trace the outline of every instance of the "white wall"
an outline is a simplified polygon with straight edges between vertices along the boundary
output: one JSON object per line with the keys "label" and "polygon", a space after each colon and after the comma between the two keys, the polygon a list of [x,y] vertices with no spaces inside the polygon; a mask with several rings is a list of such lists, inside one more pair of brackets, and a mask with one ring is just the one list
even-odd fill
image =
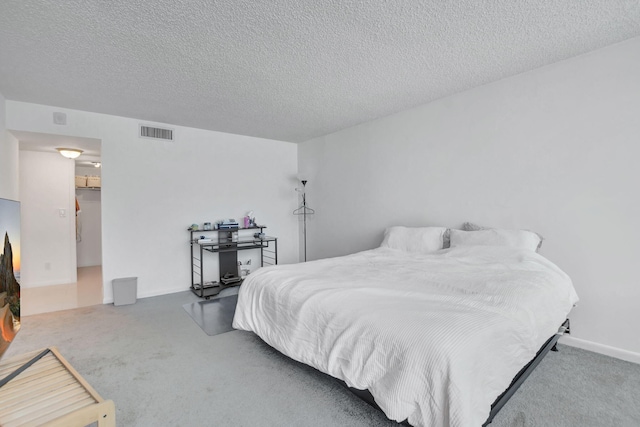
{"label": "white wall", "polygon": [[5,115],[6,105],[5,99],[0,93],[0,198],[15,200],[19,200],[18,167],[18,141],[10,134],[6,130]]}
{"label": "white wall", "polygon": [[[57,153],[50,153],[20,150],[19,159],[19,173],[21,208],[21,286],[25,288],[72,283],[76,283],[75,212],[74,185],[73,179],[74,171],[74,161],[64,158]],[[64,209],[64,218],[60,213]]]}
{"label": "white wall", "polygon": [[[298,237],[295,219],[291,213],[296,206],[293,177],[297,174],[297,144],[174,126],[176,139],[173,143],[137,138],[139,121],[133,119],[12,101],[7,101],[7,129],[101,139],[102,143],[102,247],[105,302],[112,301],[111,279],[134,276],[138,277],[138,297],[144,297],[188,289],[190,282],[190,262],[187,227],[191,224],[244,215],[247,210],[253,210],[258,221],[269,226],[268,233],[278,237],[279,261],[284,264],[297,261]],[[53,125],[52,114],[55,110],[67,113],[67,126]]]}
{"label": "white wall", "polygon": [[[102,264],[102,254],[101,191],[92,189],[82,189],[76,189],[76,195],[80,208],[80,212],[78,216],[80,240],[76,242],[77,264],[78,267],[96,266]],[[101,168],[76,166],[75,171],[75,175],[84,176],[101,176]]]}
{"label": "white wall", "polygon": [[640,258],[640,242],[635,231],[640,212],[638,193],[640,145],[640,37],[623,43],[452,96],[445,99],[303,143],[299,149],[299,171],[308,177],[308,202],[317,212],[309,226],[309,256],[316,258],[339,255],[379,246],[384,228],[391,225],[441,225],[459,228],[465,220],[489,226],[533,229],[546,237],[541,253],[566,271],[572,278],[582,301],[572,314],[573,343],[640,362],[640,289],[636,264]]}

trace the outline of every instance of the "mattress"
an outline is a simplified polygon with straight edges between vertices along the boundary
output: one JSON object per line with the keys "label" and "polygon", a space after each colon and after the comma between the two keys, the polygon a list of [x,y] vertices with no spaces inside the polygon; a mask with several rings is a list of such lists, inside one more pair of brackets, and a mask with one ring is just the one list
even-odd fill
{"label": "mattress", "polygon": [[343,381],[351,387],[370,391],[378,405],[391,420],[407,421],[414,426],[480,426],[487,419],[493,402],[504,391],[521,368],[532,359],[545,341],[552,336],[578,300],[570,278],[550,261],[533,251],[491,246],[470,246],[447,249],[428,255],[411,253],[387,248],[379,248],[346,256],[296,264],[261,268],[246,279],[240,290],[233,328],[254,332],[267,343],[286,355]]}

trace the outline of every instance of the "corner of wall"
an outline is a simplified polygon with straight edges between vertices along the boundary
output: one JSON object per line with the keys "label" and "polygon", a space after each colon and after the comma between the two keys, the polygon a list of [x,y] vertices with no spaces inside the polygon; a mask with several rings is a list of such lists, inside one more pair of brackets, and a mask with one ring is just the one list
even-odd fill
{"label": "corner of wall", "polygon": [[6,100],[0,92],[0,197],[13,200],[19,200],[18,171],[18,140],[6,130]]}

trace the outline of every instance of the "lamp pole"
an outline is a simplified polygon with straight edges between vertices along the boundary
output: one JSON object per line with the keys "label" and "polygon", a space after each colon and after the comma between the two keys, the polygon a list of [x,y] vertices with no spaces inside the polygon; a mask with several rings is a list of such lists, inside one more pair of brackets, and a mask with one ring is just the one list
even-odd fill
{"label": "lamp pole", "polygon": [[307,259],[307,255],[306,234],[306,187],[307,180],[302,180],[303,188],[302,196],[303,200],[303,229],[304,251],[304,260],[306,263]]}

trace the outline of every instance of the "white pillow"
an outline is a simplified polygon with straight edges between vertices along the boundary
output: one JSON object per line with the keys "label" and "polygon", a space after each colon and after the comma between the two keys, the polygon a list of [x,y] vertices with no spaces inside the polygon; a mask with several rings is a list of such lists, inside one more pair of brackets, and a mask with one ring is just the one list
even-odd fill
{"label": "white pillow", "polygon": [[400,250],[408,252],[427,253],[433,253],[443,248],[443,236],[446,230],[444,227],[414,227],[394,226],[386,229],[383,242],[380,247],[386,247]]}
{"label": "white pillow", "polygon": [[[483,226],[470,222],[465,222],[463,225],[462,230],[467,231],[474,231],[491,229],[491,227],[487,227]],[[540,243],[539,243],[537,248],[536,251],[539,251],[541,247],[544,240],[544,238],[541,234],[534,232],[540,239]],[[524,231],[528,231],[530,230],[526,230]],[[445,245],[446,247],[446,243],[445,241]],[[446,235],[445,238],[446,240]]]}
{"label": "white pillow", "polygon": [[451,229],[451,247],[460,246],[474,246],[478,245],[499,246],[505,246],[532,250],[536,251],[541,241],[540,237],[536,233],[524,230],[491,229],[487,229],[475,231],[466,231]]}

